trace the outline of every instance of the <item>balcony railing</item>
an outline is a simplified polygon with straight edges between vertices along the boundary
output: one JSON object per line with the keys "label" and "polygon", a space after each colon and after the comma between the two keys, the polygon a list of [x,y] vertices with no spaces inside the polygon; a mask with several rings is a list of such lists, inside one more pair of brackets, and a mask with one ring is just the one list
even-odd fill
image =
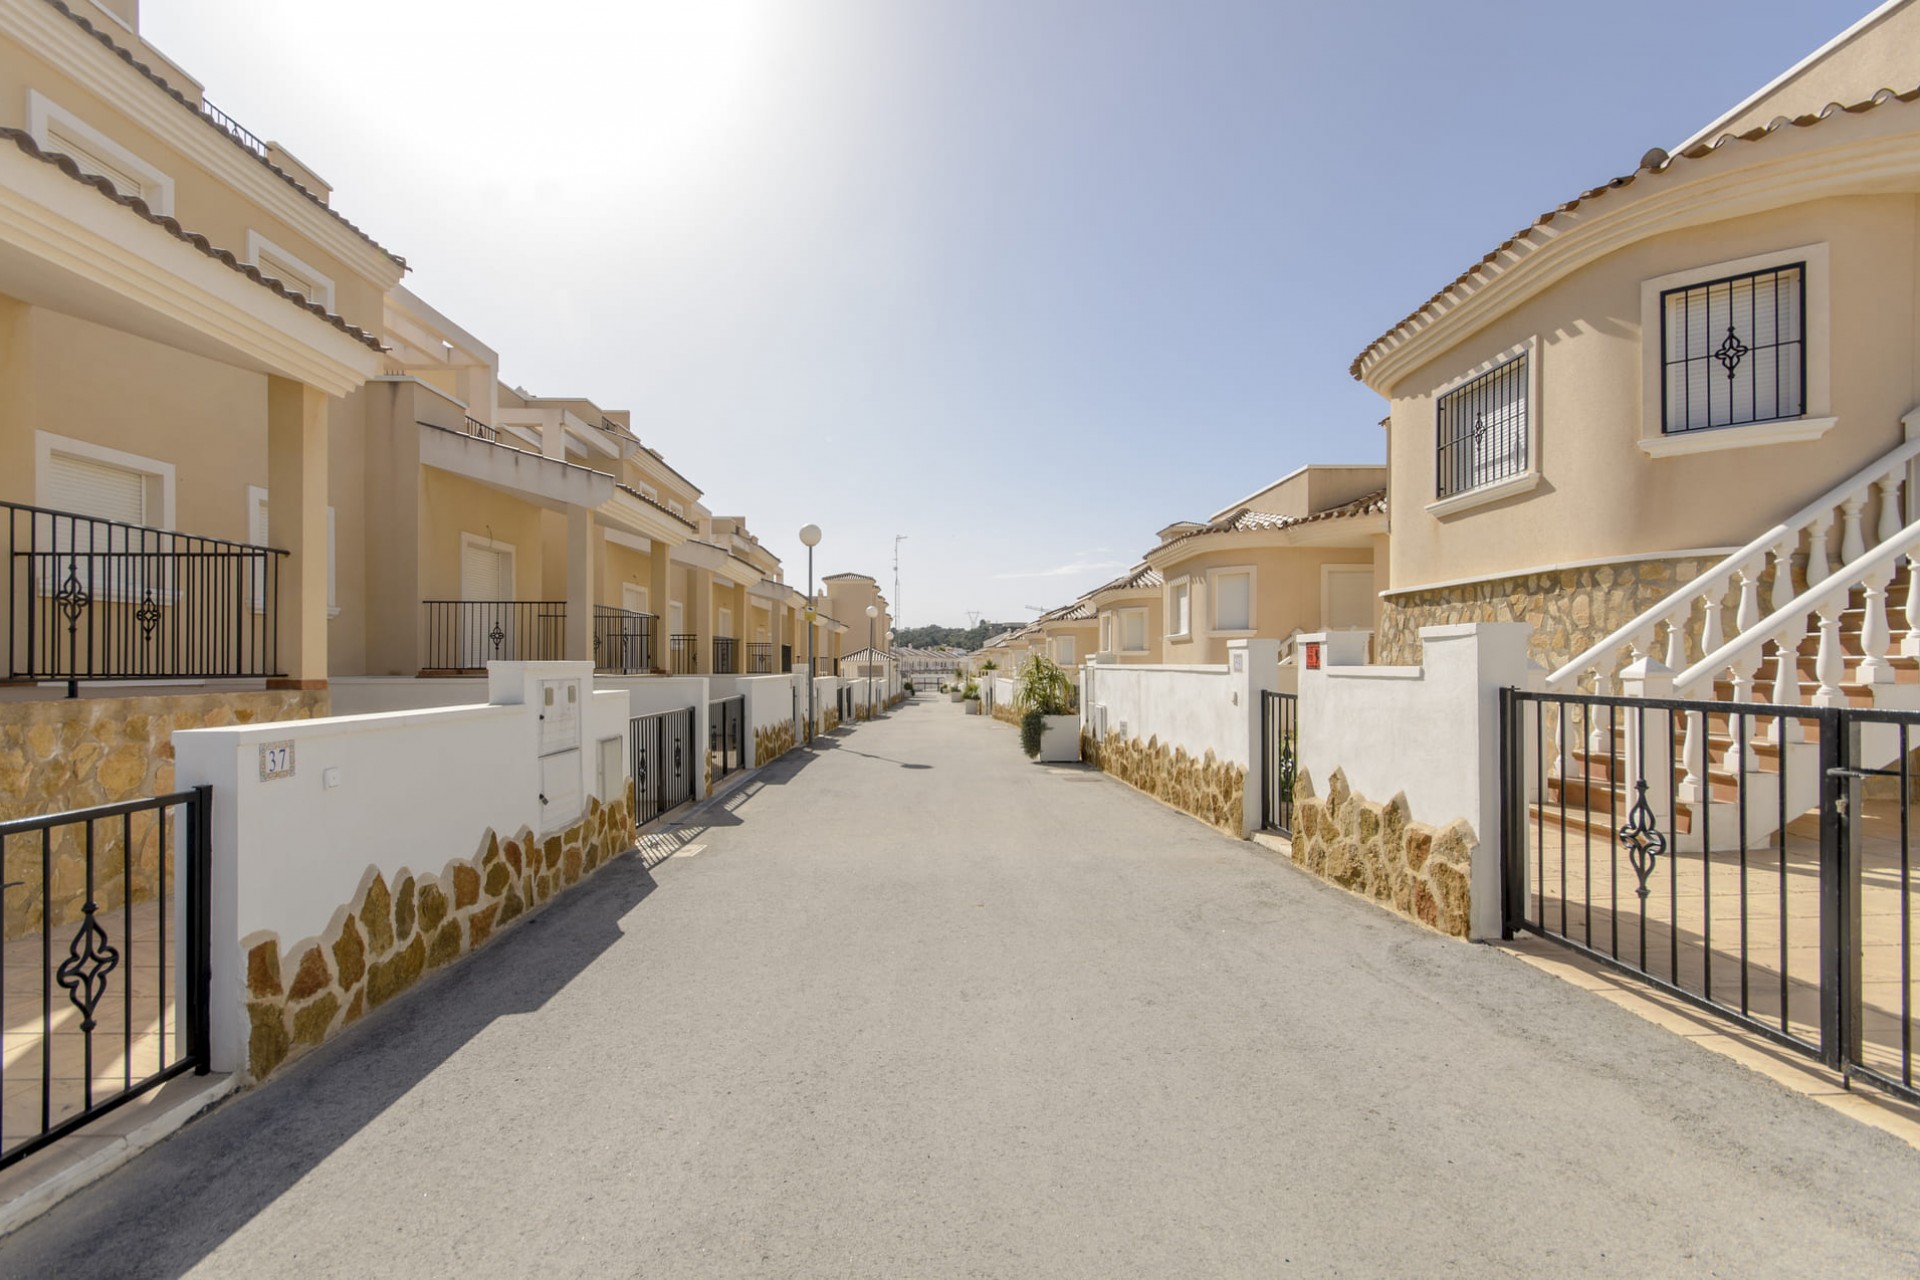
{"label": "balcony railing", "polygon": [[739,642],[733,637],[714,637],[713,642],[713,656],[712,675],[739,674]]}
{"label": "balcony railing", "polygon": [[768,642],[752,642],[747,645],[747,673],[752,674],[771,674],[776,671],[775,660],[775,646]]}
{"label": "balcony railing", "polygon": [[64,681],[74,697],[81,681],[278,676],[277,639],[278,573],[285,551],[2,502],[5,519],[8,679],[18,681]]}
{"label": "balcony railing", "polygon": [[255,135],[203,97],[201,108],[206,117],[222,129],[231,137],[263,160],[268,158],[268,149],[265,143]]}
{"label": "balcony railing", "polygon": [[425,654],[422,670],[437,672],[482,672],[489,661],[545,661],[565,658],[566,608],[565,601],[423,601]]}
{"label": "balcony railing", "polygon": [[644,674],[653,671],[657,620],[655,615],[596,605],[594,625],[594,658],[597,669],[618,674]]}
{"label": "balcony railing", "polygon": [[696,674],[698,670],[698,636],[693,634],[675,634],[670,636],[670,653],[671,669],[674,674]]}
{"label": "balcony railing", "polygon": [[486,424],[470,416],[465,416],[463,424],[463,429],[466,434],[490,442],[498,443],[499,433],[496,427]]}

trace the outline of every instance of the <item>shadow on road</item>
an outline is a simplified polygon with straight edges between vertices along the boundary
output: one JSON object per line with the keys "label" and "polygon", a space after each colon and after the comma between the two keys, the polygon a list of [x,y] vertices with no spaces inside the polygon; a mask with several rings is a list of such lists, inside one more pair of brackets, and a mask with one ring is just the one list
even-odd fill
{"label": "shadow on road", "polygon": [[[623,920],[649,897],[657,884],[639,853],[629,852],[478,951],[365,1018],[258,1089],[239,1095],[101,1181],[0,1242],[0,1275],[177,1275],[188,1272],[477,1036],[501,1019],[538,1010],[624,935]],[[142,1241],[138,1259],[124,1253],[129,1238]]]}

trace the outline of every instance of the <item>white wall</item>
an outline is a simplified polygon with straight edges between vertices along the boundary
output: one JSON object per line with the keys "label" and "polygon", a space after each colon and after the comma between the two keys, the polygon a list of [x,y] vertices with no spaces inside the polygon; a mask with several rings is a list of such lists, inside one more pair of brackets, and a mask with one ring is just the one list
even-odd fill
{"label": "white wall", "polygon": [[1479,623],[1421,629],[1423,667],[1361,666],[1365,651],[1341,652],[1341,636],[1301,636],[1298,653],[1310,642],[1326,644],[1323,668],[1299,671],[1298,758],[1321,796],[1335,767],[1343,770],[1352,790],[1379,804],[1404,791],[1413,819],[1437,827],[1465,819],[1478,837],[1471,870],[1471,934],[1478,939],[1501,935],[1498,801],[1498,692],[1503,686],[1527,684],[1532,677],[1526,654],[1531,627],[1524,623]]}
{"label": "white wall", "polygon": [[1217,758],[1244,766],[1250,763],[1245,707],[1234,699],[1239,686],[1229,666],[1088,665],[1083,678],[1082,719],[1092,724],[1097,708],[1104,708],[1106,731],[1144,742],[1153,738],[1198,758],[1211,749]]}
{"label": "white wall", "polygon": [[[623,789],[627,773],[627,694],[594,690],[591,663],[495,663],[490,669],[491,705],[417,710],[176,732],[173,737],[179,786],[212,785],[214,792],[212,827],[213,1046],[215,1070],[235,1070],[245,1063],[245,940],[265,930],[277,935],[284,953],[328,930],[335,914],[353,901],[371,865],[393,882],[403,869],[435,875],[451,859],[471,857],[487,828],[505,839],[525,827],[539,834],[562,829],[586,813],[586,797],[600,794],[600,743],[608,739],[613,784]],[[541,758],[541,680],[580,681],[578,756]],[[261,747],[290,742],[293,752],[293,775],[263,781]],[[557,798],[556,777],[578,785],[579,812],[556,814],[541,797]]]}
{"label": "white wall", "polygon": [[331,710],[335,717],[440,707],[485,705],[487,701],[487,680],[484,676],[428,679],[397,676],[393,677],[332,677],[329,681]]}

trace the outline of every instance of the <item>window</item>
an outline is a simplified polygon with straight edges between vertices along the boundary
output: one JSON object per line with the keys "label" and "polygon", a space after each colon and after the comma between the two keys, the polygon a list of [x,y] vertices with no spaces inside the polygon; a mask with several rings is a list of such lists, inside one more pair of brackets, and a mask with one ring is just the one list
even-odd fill
{"label": "window", "polygon": [[1053,661],[1057,664],[1063,666],[1070,666],[1076,661],[1075,654],[1075,638],[1071,636],[1054,637],[1053,643]]}
{"label": "window", "polygon": [[1100,616],[1100,650],[1104,653],[1112,653],[1115,649],[1115,619],[1113,614],[1105,613]]}
{"label": "window", "polygon": [[1190,634],[1190,583],[1183,579],[1168,585],[1168,632],[1170,636],[1185,637]]}
{"label": "window", "polygon": [[1132,653],[1146,652],[1147,648],[1147,611],[1142,608],[1122,610],[1119,614],[1121,651]]}
{"label": "window", "polygon": [[1253,572],[1249,569],[1215,570],[1211,576],[1213,603],[1213,629],[1224,632],[1247,631],[1253,629]]}
{"label": "window", "polygon": [[1805,263],[1799,262],[1666,290],[1661,293],[1662,432],[1670,434],[1803,416],[1806,406]]}
{"label": "window", "polygon": [[28,90],[28,131],[42,149],[70,157],[84,174],[106,178],[120,194],[141,199],[155,215],[166,216],[173,212],[173,182],[167,175],[34,90]]}
{"label": "window", "polygon": [[491,602],[512,601],[515,597],[515,549],[512,544],[497,541],[464,532],[461,536],[461,599],[465,601]]}
{"label": "window", "polygon": [[[268,491],[260,486],[247,486],[249,542],[257,546],[270,546]],[[340,613],[337,592],[337,526],[335,509],[330,505],[327,509],[327,602],[329,620]],[[255,611],[262,611],[265,606],[265,592],[262,566],[256,566],[253,572],[253,596]]]}
{"label": "window", "polygon": [[330,311],[334,308],[334,287],[331,279],[255,231],[249,230],[247,239],[248,260],[264,276],[278,280],[287,291],[298,294]]}
{"label": "window", "polygon": [[731,608],[722,607],[718,611],[717,634],[723,638],[733,638],[733,616]]}
{"label": "window", "polygon": [[169,463],[44,432],[36,432],[36,505],[47,509],[122,523],[172,529],[174,513],[175,468]]}
{"label": "window", "polygon": [[1526,475],[1529,469],[1531,421],[1529,417],[1531,352],[1523,351],[1439,396],[1437,418],[1437,498],[1444,499]]}
{"label": "window", "polygon": [[684,506],[678,500],[669,500],[666,504],[668,510],[671,514],[684,518],[685,514]]}

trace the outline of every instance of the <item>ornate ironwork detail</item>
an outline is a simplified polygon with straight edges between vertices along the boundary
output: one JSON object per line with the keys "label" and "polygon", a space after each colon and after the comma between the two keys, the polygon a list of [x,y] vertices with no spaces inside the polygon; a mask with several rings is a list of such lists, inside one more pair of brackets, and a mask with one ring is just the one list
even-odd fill
{"label": "ornate ironwork detail", "polygon": [[496,653],[500,651],[505,635],[500,623],[496,620],[488,633],[489,638]]}
{"label": "ornate ironwork detail", "polygon": [[1713,358],[1725,368],[1729,382],[1734,379],[1738,366],[1749,353],[1751,349],[1737,338],[1733,325],[1729,325],[1725,339],[1713,354]]}
{"label": "ornate ironwork detail", "polygon": [[70,942],[69,957],[56,969],[56,980],[82,1015],[81,1031],[86,1034],[95,1028],[94,1012],[105,993],[108,975],[119,965],[120,956],[95,918],[96,904],[89,900],[83,907],[83,923]]}
{"label": "ornate ironwork detail", "polygon": [[1626,823],[1618,831],[1618,838],[1627,851],[1630,864],[1638,879],[1637,894],[1643,903],[1649,897],[1648,880],[1667,848],[1666,838],[1659,832],[1657,820],[1646,798],[1647,785],[1643,778],[1635,783],[1636,799],[1629,811]]}
{"label": "ornate ironwork detail", "polygon": [[78,577],[76,560],[70,558],[68,575],[53,599],[67,619],[71,627],[90,606],[92,601],[90,593]]}
{"label": "ornate ironwork detail", "polygon": [[161,616],[161,611],[150,589],[149,589],[133,615],[141,627],[143,638],[150,640]]}

